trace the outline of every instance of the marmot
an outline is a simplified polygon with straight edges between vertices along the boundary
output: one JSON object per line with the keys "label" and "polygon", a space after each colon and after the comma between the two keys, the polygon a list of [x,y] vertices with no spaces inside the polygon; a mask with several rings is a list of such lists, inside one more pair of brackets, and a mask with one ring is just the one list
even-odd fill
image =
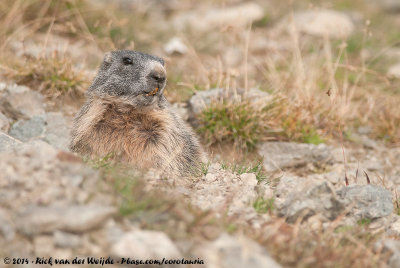
{"label": "marmot", "polygon": [[204,158],[203,152],[196,136],[192,130],[173,110],[163,94],[166,83],[166,72],[162,58],[135,51],[121,50],[106,53],[97,75],[86,93],[87,100],[75,118],[71,134],[70,149],[75,152],[92,157],[94,156],[103,157],[110,154],[115,158],[130,163],[139,168],[154,168],[164,174],[185,176],[190,174],[198,168]]}

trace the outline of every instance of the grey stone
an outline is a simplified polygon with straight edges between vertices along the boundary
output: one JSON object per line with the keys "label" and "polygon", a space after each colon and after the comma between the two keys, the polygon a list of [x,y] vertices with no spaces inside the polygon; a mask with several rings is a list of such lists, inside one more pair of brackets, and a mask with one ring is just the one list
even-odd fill
{"label": "grey stone", "polygon": [[398,240],[390,239],[386,239],[384,240],[380,240],[376,242],[374,246],[374,251],[384,253],[388,252],[392,254],[391,255],[388,261],[389,268],[390,267],[400,267],[400,241]]}
{"label": "grey stone", "polygon": [[112,207],[93,205],[82,205],[80,206],[74,205],[67,207],[60,207],[56,206],[44,207],[37,206],[27,207],[20,215],[20,219],[18,225],[18,230],[27,235],[31,235],[43,233],[51,233],[57,230],[60,230],[72,232],[82,232],[96,228],[104,224],[105,220],[107,219],[117,211]]}
{"label": "grey stone", "polygon": [[237,268],[247,267],[258,268],[276,268],[280,266],[268,253],[265,249],[255,242],[243,236],[234,237],[224,233],[221,235],[214,241],[205,245],[200,245],[200,246],[195,253],[201,256],[205,261],[206,267]]}
{"label": "grey stone", "polygon": [[201,113],[207,106],[211,104],[212,101],[216,101],[223,94],[224,90],[221,88],[214,88],[216,89],[212,89],[204,91],[198,91],[193,95],[189,101],[190,104],[193,112],[197,114]]}
{"label": "grey stone", "polygon": [[305,144],[289,142],[266,142],[259,147],[258,151],[259,155],[264,158],[263,163],[265,169],[270,172],[293,167],[304,166],[310,163],[313,164],[321,164],[326,163],[331,161],[332,159],[331,149],[324,144],[315,145],[311,144]]}
{"label": "grey stone", "polygon": [[277,198],[284,198],[292,191],[296,189],[303,184],[304,180],[300,177],[288,174],[284,174],[280,179],[278,185],[277,185],[275,190],[275,194]]}
{"label": "grey stone", "polygon": [[395,236],[400,237],[400,217],[397,215],[396,214],[397,218],[394,222],[391,222],[386,228],[386,233],[390,236]]}
{"label": "grey stone", "polygon": [[249,100],[252,104],[258,107],[259,104],[264,104],[271,100],[271,95],[268,93],[255,88],[250,89],[246,93],[244,89],[240,89],[236,92],[228,91],[222,88],[215,88],[208,90],[202,91],[198,91],[193,95],[189,101],[191,107],[194,114],[198,114],[202,112],[205,108],[213,102],[221,99],[230,100],[240,101],[243,99]]}
{"label": "grey stone", "polygon": [[0,152],[9,151],[11,150],[20,144],[22,142],[0,131]]}
{"label": "grey stone", "polygon": [[4,95],[5,100],[16,110],[21,112],[24,115],[29,118],[33,117],[32,116],[44,114],[44,110],[43,97],[40,93],[33,91],[25,86],[11,85],[7,85],[7,94]]}
{"label": "grey stone", "polygon": [[69,127],[68,129],[69,123],[66,119],[61,113],[57,112],[51,112],[45,114],[45,118],[47,126],[44,136],[44,140],[53,146],[64,151],[69,151],[68,146],[70,137],[69,136]]}
{"label": "grey stone", "polygon": [[393,211],[392,194],[391,192],[379,186],[369,184],[367,185],[353,185],[344,187],[337,192],[340,197],[346,199],[351,203],[349,206],[352,206],[351,216],[356,218],[357,220],[365,218],[372,219],[383,217],[390,215]]}
{"label": "grey stone", "polygon": [[66,248],[75,248],[81,246],[82,242],[80,236],[75,234],[59,231],[55,231],[53,235],[54,242],[57,247]]}
{"label": "grey stone", "polygon": [[[351,35],[354,30],[354,24],[349,16],[343,13],[337,11],[331,10],[319,9],[321,10],[316,10],[297,12],[293,15],[294,22],[298,31],[304,33],[316,36],[338,38],[346,38]],[[286,18],[282,23],[286,27],[291,27],[290,18]]]}
{"label": "grey stone", "polygon": [[314,215],[319,214],[323,216],[325,220],[333,220],[341,214],[345,208],[347,203],[346,201],[337,196],[331,184],[327,182],[322,182],[322,183],[310,185],[306,184],[301,188],[291,192],[287,199],[278,207],[278,215],[286,218],[287,222],[294,222],[299,218],[306,219]]}
{"label": "grey stone", "polygon": [[5,115],[0,112],[0,131],[2,131],[6,133],[9,131],[10,125],[9,120]]}
{"label": "grey stone", "polygon": [[140,259],[163,258],[173,259],[174,258],[180,258],[181,254],[175,245],[165,233],[157,231],[136,230],[124,234],[118,241],[111,246],[111,254],[116,257],[132,257]]}
{"label": "grey stone", "polygon": [[44,116],[33,116],[31,119],[27,120],[20,120],[15,123],[12,127],[10,131],[10,135],[22,141],[28,141],[35,138],[40,138],[44,136],[45,131],[46,127],[46,123],[43,117]]}

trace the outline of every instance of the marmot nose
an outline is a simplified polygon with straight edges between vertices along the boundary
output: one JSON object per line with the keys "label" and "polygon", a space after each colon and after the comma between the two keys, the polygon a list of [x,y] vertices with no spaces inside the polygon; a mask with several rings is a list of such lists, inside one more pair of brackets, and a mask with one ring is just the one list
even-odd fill
{"label": "marmot nose", "polygon": [[157,82],[157,83],[161,83],[165,82],[166,78],[165,72],[162,72],[157,70],[153,70],[150,74],[150,78]]}

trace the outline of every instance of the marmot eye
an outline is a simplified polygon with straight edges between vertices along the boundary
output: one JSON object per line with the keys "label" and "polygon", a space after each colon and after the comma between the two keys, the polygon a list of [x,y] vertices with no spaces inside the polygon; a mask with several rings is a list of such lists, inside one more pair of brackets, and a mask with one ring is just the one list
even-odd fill
{"label": "marmot eye", "polygon": [[128,65],[133,64],[133,60],[132,59],[128,57],[124,57],[123,59],[123,63],[126,65]]}

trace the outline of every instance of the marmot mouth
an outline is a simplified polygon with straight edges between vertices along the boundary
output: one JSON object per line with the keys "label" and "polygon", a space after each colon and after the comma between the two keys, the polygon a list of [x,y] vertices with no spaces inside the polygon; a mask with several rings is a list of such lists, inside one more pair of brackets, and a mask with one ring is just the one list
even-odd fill
{"label": "marmot mouth", "polygon": [[159,89],[158,87],[156,88],[152,91],[146,94],[146,96],[152,96],[156,95]]}

